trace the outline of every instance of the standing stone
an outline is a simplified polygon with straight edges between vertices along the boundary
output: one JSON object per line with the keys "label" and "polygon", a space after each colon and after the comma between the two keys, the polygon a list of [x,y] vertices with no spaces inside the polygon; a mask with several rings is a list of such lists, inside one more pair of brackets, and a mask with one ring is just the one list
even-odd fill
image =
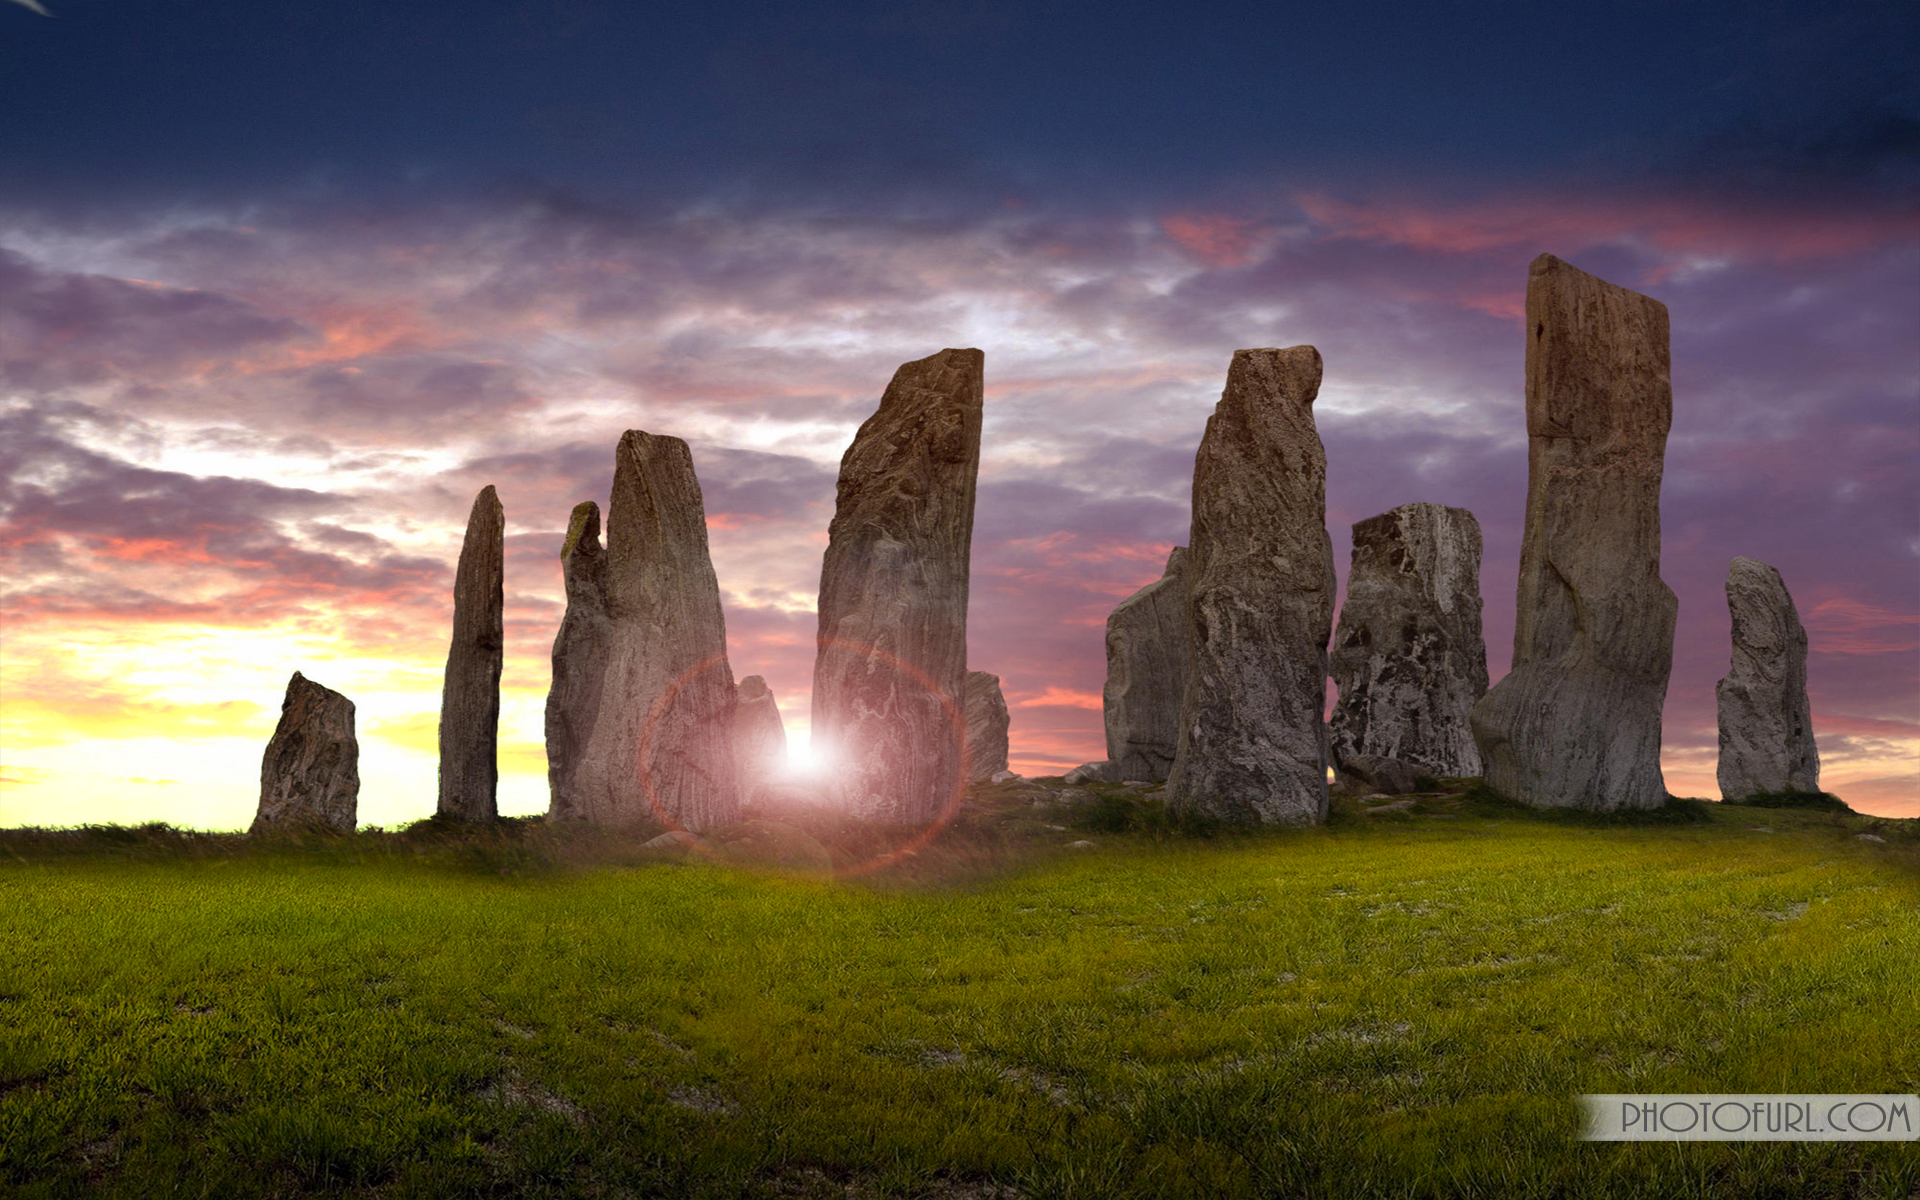
{"label": "standing stone", "polygon": [[812,696],[812,729],[830,753],[849,811],[885,822],[923,825],[936,821],[958,802],[963,784],[966,635],[970,547],[981,436],[983,355],[978,349],[951,349],[901,366],[843,457],[818,600],[818,647]]}
{"label": "standing stone", "polygon": [[966,758],[966,779],[971,781],[988,779],[1008,768],[1010,714],[1001,689],[999,676],[986,672],[970,671],[966,673],[965,696]]}
{"label": "standing stone", "polygon": [[1312,346],[1236,350],[1217,410],[1209,419],[1196,456],[1187,576],[1190,661],[1181,710],[1179,739],[1167,789],[1169,806],[1179,812],[1243,823],[1323,823],[1329,806],[1324,700],[1335,581],[1331,542],[1325,526],[1325,455],[1311,414],[1322,376],[1322,358]]}
{"label": "standing stone", "polygon": [[1604,811],[1659,807],[1667,798],[1660,765],[1661,715],[1671,663],[1677,599],[1658,575],[1660,545],[1659,499],[1671,407],[1668,312],[1660,302],[1584,273],[1550,255],[1541,255],[1531,264],[1526,303],[1526,408],[1529,439],[1529,484],[1520,567],[1512,670],[1476,705],[1470,721],[1490,787],[1531,805]]}
{"label": "standing stone", "polygon": [[598,710],[572,778],[571,803],[577,816],[600,825],[647,820],[700,833],[734,820],[738,806],[732,739],[735,687],[729,663],[717,579],[710,560],[702,497],[686,442],[630,429],[617,448],[602,582],[607,623],[607,650]]}
{"label": "standing stone", "polygon": [[738,685],[732,735],[739,794],[743,803],[786,766],[787,746],[783,722],[774,696],[762,676],[753,675],[743,678]]}
{"label": "standing stone", "polygon": [[439,813],[466,821],[489,822],[497,817],[497,735],[500,681],[503,664],[503,591],[504,513],[494,487],[488,484],[476,497],[471,512],[455,577],[453,630],[445,672],[439,730]]}
{"label": "standing stone", "polygon": [[1818,792],[1819,759],[1811,725],[1806,669],[1808,637],[1778,570],[1753,558],[1733,558],[1726,586],[1732,621],[1732,660],[1730,674],[1717,683],[1719,738],[1718,782],[1724,799],[1735,802],[1761,792]]}
{"label": "standing stone", "polygon": [[1117,605],[1106,621],[1107,674],[1102,698],[1109,768],[1106,777],[1117,780],[1166,781],[1177,750],[1181,706],[1188,670],[1187,547],[1174,547],[1162,576]]}
{"label": "standing stone", "polygon": [[1339,695],[1329,723],[1330,746],[1336,767],[1359,756],[1395,758],[1434,775],[1477,776],[1483,772],[1469,723],[1469,714],[1488,686],[1479,583],[1482,540],[1477,522],[1469,510],[1415,502],[1355,524],[1346,598],[1339,617],[1329,666]]}
{"label": "standing stone", "polygon": [[600,514],[597,504],[589,500],[574,507],[561,553],[567,607],[552,649],[552,681],[544,715],[550,791],[549,817],[557,821],[583,818],[574,798],[574,777],[598,717],[612,633],[605,592],[606,556],[600,541]]}
{"label": "standing stone", "polygon": [[259,806],[249,832],[255,834],[277,830],[314,829],[351,833],[356,827],[359,780],[357,768],[358,750],[354,726],[355,705],[345,697],[294,672],[283,700],[281,717],[263,757]]}

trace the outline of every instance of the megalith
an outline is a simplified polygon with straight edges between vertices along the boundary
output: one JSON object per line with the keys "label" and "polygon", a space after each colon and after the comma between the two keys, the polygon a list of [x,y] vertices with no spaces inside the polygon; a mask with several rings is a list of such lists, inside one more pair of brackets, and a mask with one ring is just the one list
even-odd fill
{"label": "megalith", "polygon": [[1335,766],[1362,756],[1399,759],[1436,776],[1480,776],[1481,764],[1469,723],[1470,711],[1488,687],[1479,575],[1483,538],[1471,512],[1433,503],[1412,503],[1354,524],[1350,571],[1329,662],[1338,697],[1329,721],[1329,743]]}
{"label": "megalith", "polygon": [[561,550],[566,609],[551,651],[551,684],[545,711],[545,733],[550,791],[549,817],[556,820],[581,819],[587,815],[579,810],[574,794],[574,779],[599,714],[612,630],[605,590],[606,555],[600,540],[600,512],[597,504],[586,500],[573,509]]}
{"label": "megalith", "polygon": [[602,573],[607,646],[598,707],[572,777],[571,802],[575,816],[599,824],[623,824],[646,820],[700,833],[733,820],[739,810],[732,742],[735,695],[716,576],[711,563],[702,498],[688,445],[680,439],[629,429],[618,444]]}
{"label": "megalith", "polygon": [[1732,620],[1730,673],[1716,684],[1719,734],[1718,782],[1724,799],[1734,802],[1762,792],[1818,792],[1819,759],[1811,724],[1806,667],[1808,639],[1780,573],[1774,567],[1750,558],[1734,557],[1725,586]]}
{"label": "megalith", "polygon": [[964,781],[964,720],[969,559],[982,423],[983,354],[978,349],[950,349],[901,366],[843,457],[819,591],[817,655],[811,704],[813,738],[826,748],[846,809],[874,820],[923,825],[936,821],[958,802]]}
{"label": "megalith", "polygon": [[1002,692],[999,676],[987,672],[967,671],[965,687],[965,778],[970,781],[987,779],[1008,768],[1010,713]]}
{"label": "megalith", "polygon": [[350,833],[356,828],[359,781],[357,767],[358,749],[354,726],[355,705],[344,696],[294,672],[288,684],[279,721],[263,756],[259,805],[249,832],[255,834],[280,830],[314,829]]}
{"label": "megalith", "polygon": [[1176,753],[1166,792],[1172,810],[1240,823],[1312,824],[1325,821],[1329,800],[1324,702],[1335,583],[1331,541],[1325,526],[1325,455],[1311,414],[1322,376],[1322,358],[1313,346],[1236,350],[1221,399],[1209,420],[1196,455],[1191,534],[1186,567],[1189,661]]}
{"label": "megalith", "polygon": [[495,487],[488,485],[479,492],[472,507],[455,576],[453,628],[445,671],[439,727],[439,786],[437,812],[467,821],[490,822],[497,817],[497,733],[499,710],[499,686],[503,664],[503,601],[504,515]]}
{"label": "megalith", "polygon": [[783,721],[774,695],[762,676],[752,675],[742,679],[737,687],[732,737],[738,790],[742,803],[749,801],[756,791],[782,771],[787,762],[787,745]]}
{"label": "megalith", "polygon": [[1475,705],[1470,722],[1489,786],[1529,805],[1605,811],[1659,807],[1667,798],[1659,761],[1662,710],[1671,664],[1677,598],[1659,577],[1660,537],[1659,499],[1671,407],[1668,312],[1655,300],[1587,274],[1548,254],[1531,264],[1526,301],[1526,409],[1529,440],[1529,482],[1519,572],[1512,669]]}
{"label": "megalith", "polygon": [[1186,587],[1187,547],[1172,548],[1163,575],[1118,604],[1106,621],[1107,674],[1103,691],[1103,711],[1110,779],[1165,782],[1175,757],[1188,663],[1189,636]]}

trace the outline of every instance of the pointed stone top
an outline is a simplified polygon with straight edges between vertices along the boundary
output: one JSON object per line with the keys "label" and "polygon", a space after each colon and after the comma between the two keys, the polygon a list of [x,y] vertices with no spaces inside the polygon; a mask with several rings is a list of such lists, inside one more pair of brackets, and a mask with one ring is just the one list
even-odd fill
{"label": "pointed stone top", "polygon": [[1758,574],[1780,577],[1780,571],[1763,561],[1736,555],[1731,561],[1729,571],[1730,578],[1737,575]]}
{"label": "pointed stone top", "polygon": [[738,694],[741,700],[753,700],[770,693],[770,689],[763,677],[758,675],[752,675],[741,679],[738,685]]}
{"label": "pointed stone top", "polygon": [[599,549],[600,513],[596,502],[589,500],[577,504],[571,512],[568,529],[560,555],[563,562],[572,556],[576,548],[584,541],[594,550]]}
{"label": "pointed stone top", "polygon": [[1185,570],[1188,554],[1188,546],[1174,546],[1169,554],[1163,575],[1177,575]]}

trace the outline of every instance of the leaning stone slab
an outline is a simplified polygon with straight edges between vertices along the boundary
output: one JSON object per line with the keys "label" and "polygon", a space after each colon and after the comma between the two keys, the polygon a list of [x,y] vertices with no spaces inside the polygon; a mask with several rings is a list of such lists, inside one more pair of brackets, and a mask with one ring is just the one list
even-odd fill
{"label": "leaning stone slab", "polygon": [[504,516],[495,488],[490,484],[477,495],[471,511],[455,577],[453,630],[445,672],[439,730],[439,813],[466,821],[491,822],[497,815],[497,737],[500,680],[503,666],[503,602]]}
{"label": "leaning stone slab", "polygon": [[545,711],[545,729],[550,791],[549,817],[558,821],[582,818],[574,797],[574,777],[598,717],[612,631],[605,591],[606,556],[600,541],[600,514],[597,504],[589,500],[574,507],[561,551],[566,608],[551,654],[552,680]]}
{"label": "leaning stone slab", "polygon": [[1117,782],[1123,779],[1118,767],[1110,760],[1097,760],[1076,766],[1063,776],[1064,785],[1074,786],[1089,782]]}
{"label": "leaning stone slab", "polygon": [[787,746],[783,723],[774,695],[762,676],[752,675],[741,680],[737,689],[733,728],[733,743],[737,780],[742,803],[746,803],[784,768],[787,758]]}
{"label": "leaning stone slab", "polygon": [[350,833],[356,828],[359,781],[357,768],[358,750],[354,726],[355,706],[346,697],[295,672],[287,686],[279,722],[263,756],[259,805],[249,832],[255,834],[286,830],[313,829]]}
{"label": "leaning stone slab", "polygon": [[1162,576],[1117,605],[1106,621],[1107,676],[1102,694],[1108,761],[1115,763],[1116,779],[1143,779],[1161,782],[1169,776],[1178,742],[1180,711],[1188,667],[1189,636],[1186,589],[1187,547],[1174,547]]}
{"label": "leaning stone slab", "polygon": [[738,806],[732,738],[735,687],[729,663],[717,581],[710,559],[702,498],[686,442],[630,429],[619,442],[609,516],[604,575],[608,648],[598,712],[573,777],[572,804],[579,817],[598,824],[627,824],[647,819],[700,833],[735,819]]}
{"label": "leaning stone slab", "polygon": [[1329,722],[1330,747],[1337,768],[1356,755],[1401,759],[1435,775],[1478,776],[1483,772],[1468,720],[1472,709],[1488,687],[1479,580],[1482,540],[1477,522],[1468,510],[1431,503],[1408,504],[1355,524],[1347,591],[1333,642],[1329,668],[1339,696]]}
{"label": "leaning stone slab", "polygon": [[1490,787],[1531,805],[1605,811],[1659,807],[1667,798],[1659,761],[1662,710],[1671,664],[1677,598],[1658,576],[1660,549],[1659,505],[1664,449],[1671,420],[1668,313],[1660,302],[1593,277],[1547,254],[1533,261],[1527,293],[1526,408],[1529,439],[1529,484],[1519,576],[1512,670],[1474,708],[1470,721]]}
{"label": "leaning stone slab", "polygon": [[969,559],[981,433],[983,355],[978,349],[951,349],[899,367],[875,412],[860,428],[841,462],[836,509],[823,562],[811,727],[836,765],[846,807],[855,814],[886,822],[923,825],[934,822],[957,803],[964,780],[964,719]]}
{"label": "leaning stone slab", "polygon": [[966,676],[965,720],[966,724],[966,778],[971,781],[987,779],[1008,768],[1010,714],[1000,686],[1000,677],[986,672],[969,671]]}
{"label": "leaning stone slab", "polygon": [[1738,801],[1758,793],[1788,791],[1818,792],[1820,762],[1811,725],[1806,669],[1808,637],[1778,570],[1764,563],[1741,556],[1732,559],[1726,589],[1732,621],[1732,658],[1730,672],[1716,686],[1719,733],[1718,781],[1724,800]]}
{"label": "leaning stone slab", "polygon": [[1208,421],[1196,458],[1187,578],[1190,657],[1175,759],[1167,787],[1172,810],[1240,823],[1324,823],[1329,803],[1324,702],[1335,580],[1330,539],[1325,526],[1325,456],[1311,413],[1322,376],[1322,358],[1312,346],[1236,351],[1220,403]]}
{"label": "leaning stone slab", "polygon": [[1392,757],[1357,754],[1340,761],[1337,774],[1354,790],[1366,793],[1395,795],[1419,791],[1418,777],[1424,773],[1421,765]]}

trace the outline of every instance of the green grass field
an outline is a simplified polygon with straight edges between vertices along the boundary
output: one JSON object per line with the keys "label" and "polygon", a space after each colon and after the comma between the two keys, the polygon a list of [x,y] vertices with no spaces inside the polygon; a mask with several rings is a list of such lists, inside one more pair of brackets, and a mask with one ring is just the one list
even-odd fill
{"label": "green grass field", "polygon": [[[856,880],[792,877],[708,862],[649,864],[626,843],[523,824],[466,836],[436,828],[265,846],[162,829],[0,832],[0,1192],[21,1196],[445,1195],[1096,1197],[1162,1196],[1809,1197],[1920,1195],[1920,1143],[1589,1144],[1577,1141],[1579,1092],[1920,1092],[1920,839],[1913,822],[1694,803],[1646,825],[1536,815],[1455,796],[1372,817],[1348,801],[1327,829],[1203,836],[1170,832],[1147,805],[1111,788],[1076,808],[1032,809],[1016,790],[998,789],[920,856]],[[838,858],[869,851],[847,840],[821,833]]]}

